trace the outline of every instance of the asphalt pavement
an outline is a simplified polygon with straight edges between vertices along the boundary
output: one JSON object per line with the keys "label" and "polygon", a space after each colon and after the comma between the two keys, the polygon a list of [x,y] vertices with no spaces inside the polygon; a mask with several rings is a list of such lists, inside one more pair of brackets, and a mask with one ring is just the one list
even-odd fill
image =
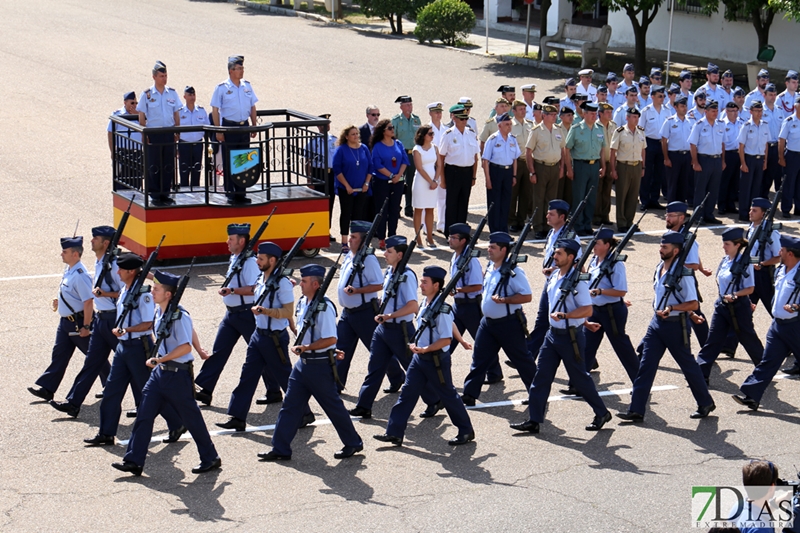
{"label": "asphalt pavement", "polygon": [[[198,477],[189,472],[199,459],[191,438],[172,445],[153,444],[141,479],[121,474],[109,465],[124,454],[123,446],[87,450],[81,441],[97,432],[100,401],[90,396],[77,419],[66,418],[25,391],[48,364],[58,318],[48,307],[56,292],[61,271],[59,237],[71,234],[79,218],[79,233],[90,236],[90,227],[112,222],[110,162],[105,129],[109,113],[122,105],[122,93],[149,88],[153,62],[164,61],[172,87],[195,86],[199,104],[207,106],[214,86],[226,78],[226,57],[245,55],[245,75],[260,98],[259,108],[292,108],[312,113],[332,113],[333,130],[364,122],[364,107],[377,103],[384,118],[396,113],[395,97],[410,93],[424,121],[426,102],[472,96],[477,117],[487,116],[501,84],[537,83],[540,99],[560,82],[555,74],[381,35],[355,32],[303,19],[256,12],[225,2],[147,0],[130,4],[94,0],[4,4],[4,28],[0,43],[0,70],[6,72],[0,117],[1,226],[7,239],[0,268],[0,292],[3,370],[0,452],[0,528],[4,531],[441,531],[675,531],[691,526],[691,486],[741,483],[741,466],[751,458],[771,458],[785,477],[795,477],[798,380],[778,378],[769,389],[757,414],[746,411],[730,399],[753,366],[741,350],[733,360],[722,357],[711,378],[717,410],[705,421],[688,419],[695,406],[682,374],[668,354],[663,360],[644,425],[624,426],[615,419],[597,434],[584,431],[593,414],[583,401],[558,397],[567,377],[562,369],[557,376],[547,417],[539,436],[514,435],[507,423],[526,420],[525,389],[513,370],[504,367],[505,381],[484,388],[479,404],[469,412],[476,429],[476,443],[454,448],[445,442],[456,433],[446,416],[411,419],[403,448],[386,447],[371,438],[382,432],[396,396],[379,394],[372,419],[355,423],[365,443],[364,453],[343,462],[332,458],[341,443],[318,405],[311,403],[319,423],[298,433],[291,462],[260,464],[255,454],[268,448],[279,406],[253,407],[247,424],[262,430],[213,436],[223,462],[222,470]],[[664,212],[647,215],[629,250],[630,335],[637,344],[651,319],[652,282]],[[224,308],[215,291],[223,279],[224,265],[199,265],[184,298],[204,346],[210,350]],[[630,381],[606,342],[599,351],[600,372],[592,374],[611,412],[628,409]],[[212,406],[202,409],[209,428],[222,421],[245,354],[239,344],[219,382]],[[720,228],[703,228],[698,235],[703,263],[714,269],[722,255]],[[369,354],[359,346],[343,399],[353,407]],[[424,264],[445,265],[449,258],[444,237],[437,235],[438,249],[417,252],[410,263],[419,272]],[[541,242],[524,247],[532,258],[524,267],[536,296],[541,290]],[[453,354],[453,379],[460,389],[471,361],[468,351]],[[476,185],[471,199],[473,224],[485,213],[485,189]],[[76,354],[55,398],[63,399],[83,360]],[[716,288],[712,277],[699,279],[709,317]],[[770,318],[762,307],[754,314],[757,332],[766,333]],[[339,250],[335,245],[315,260],[328,267]],[[133,420],[122,419],[118,438],[128,439]],[[400,233],[412,236],[411,221],[403,218]],[[532,324],[536,301],[525,308]],[[797,234],[797,224],[789,221],[784,230]],[[166,432],[159,419],[155,435]],[[134,407],[129,394],[123,407]]]}

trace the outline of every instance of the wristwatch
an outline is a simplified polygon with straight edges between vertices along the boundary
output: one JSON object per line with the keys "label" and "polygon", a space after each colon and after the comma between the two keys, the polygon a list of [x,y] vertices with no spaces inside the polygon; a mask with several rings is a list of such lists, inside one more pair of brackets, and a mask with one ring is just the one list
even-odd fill
{"label": "wristwatch", "polygon": [[83,329],[90,330],[90,325],[85,325],[85,324],[80,326],[80,329]]}

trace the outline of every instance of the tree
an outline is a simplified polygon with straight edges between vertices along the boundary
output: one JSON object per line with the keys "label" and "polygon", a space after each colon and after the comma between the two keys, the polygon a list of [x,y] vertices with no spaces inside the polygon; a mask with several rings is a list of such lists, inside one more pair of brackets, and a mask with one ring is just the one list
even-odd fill
{"label": "tree", "polygon": [[414,20],[418,11],[433,0],[362,0],[361,3],[362,10],[366,15],[389,19],[392,34],[403,34],[402,18],[405,14],[409,19]]}
{"label": "tree", "polygon": [[[540,7],[540,18],[539,22],[540,28],[540,42],[543,37],[547,36],[548,29],[547,26],[547,20],[548,12],[552,4],[552,0],[541,0]],[[542,48],[540,43],[537,58],[538,60],[542,60]]]}
{"label": "tree", "polygon": [[[729,21],[745,20],[750,19],[756,32],[758,40],[758,48],[756,53],[769,43],[769,32],[776,13],[781,9],[780,4],[785,4],[789,7],[794,4],[796,14],[800,17],[800,10],[796,1],[790,0],[721,0],[725,8],[724,18]],[[720,0],[702,0],[701,4],[707,14],[718,12]]]}

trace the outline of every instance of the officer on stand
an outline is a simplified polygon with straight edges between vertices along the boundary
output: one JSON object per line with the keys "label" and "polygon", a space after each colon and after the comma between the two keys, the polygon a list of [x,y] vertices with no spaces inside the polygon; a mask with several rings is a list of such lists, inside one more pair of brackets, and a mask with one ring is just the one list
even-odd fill
{"label": "officer on stand", "polygon": [[395,103],[400,103],[400,113],[393,116],[391,120],[395,133],[395,138],[401,142],[405,148],[409,163],[406,168],[405,173],[405,207],[404,212],[406,217],[413,217],[412,195],[413,183],[416,170],[412,152],[416,132],[422,124],[419,116],[413,113],[413,102],[410,96],[403,95],[396,98]]}
{"label": "officer on stand", "polygon": [[544,422],[547,399],[558,368],[563,361],[571,384],[593,409],[595,416],[591,423],[584,428],[588,431],[599,431],[612,417],[599,395],[582,359],[585,349],[585,339],[581,324],[592,315],[592,306],[588,286],[585,281],[577,281],[577,285],[563,299],[561,287],[575,267],[576,258],[580,245],[573,240],[564,239],[557,242],[554,254],[554,263],[556,269],[547,280],[546,289],[548,295],[550,327],[537,359],[537,370],[530,389],[529,410],[529,421],[509,425],[514,430],[538,433],[540,424]]}
{"label": "officer on stand", "polygon": [[265,461],[290,460],[292,455],[291,443],[303,421],[309,399],[313,396],[330,420],[345,446],[334,454],[335,459],[346,459],[363,450],[363,441],[356,431],[339,394],[338,376],[333,353],[336,347],[336,308],[330,300],[322,295],[321,310],[310,304],[317,301],[316,297],[325,277],[325,268],[316,264],[309,264],[300,269],[301,279],[300,286],[302,294],[297,306],[296,321],[299,325],[307,322],[310,326],[301,328],[302,338],[298,338],[292,352],[299,357],[292,370],[285,400],[278,416],[272,439],[272,450],[258,454],[259,458]]}
{"label": "officer on stand", "polygon": [[[329,228],[331,225],[333,208],[335,199],[333,161],[337,147],[338,137],[330,132],[330,123],[318,126],[320,135],[310,140],[305,147],[306,165],[307,175],[313,177],[317,181],[310,184],[311,188],[328,196],[329,216]],[[323,113],[319,118],[329,120],[332,115]],[[325,158],[326,148],[327,144],[327,161]]]}
{"label": "officer on stand", "polygon": [[[455,332],[452,310],[446,304],[444,308],[431,319],[431,323],[422,332],[418,340],[408,346],[414,355],[408,368],[406,382],[390,414],[385,435],[373,435],[376,440],[400,446],[403,442],[403,438],[409,418],[425,386],[433,386],[440,397],[440,406],[445,408],[453,423],[458,429],[458,435],[447,442],[453,446],[466,444],[474,439],[474,430],[466,410],[452,382],[450,344]],[[435,266],[425,266],[419,288],[426,300],[417,315],[417,328],[422,328],[426,317],[426,311],[438,297],[447,297],[443,293],[446,272],[443,268]]]}
{"label": "officer on stand", "polygon": [[[203,140],[205,133],[200,131],[181,133],[178,146],[180,185],[185,186],[198,187],[200,184],[201,168],[204,157],[203,150]],[[209,119],[207,111],[201,106],[195,105],[196,99],[196,92],[193,86],[186,86],[184,93],[185,104],[179,111],[181,124],[185,126],[209,126]]]}

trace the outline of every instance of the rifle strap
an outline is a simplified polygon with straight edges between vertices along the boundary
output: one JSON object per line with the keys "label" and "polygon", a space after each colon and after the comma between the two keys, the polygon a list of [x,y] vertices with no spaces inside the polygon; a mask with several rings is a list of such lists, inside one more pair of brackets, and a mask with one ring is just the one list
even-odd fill
{"label": "rifle strap", "polygon": [[346,388],[342,383],[339,376],[335,356],[335,350],[332,349],[327,351],[328,356],[334,379],[335,382],[340,391]]}
{"label": "rifle strap", "polygon": [[[240,278],[241,271],[236,272],[236,278],[238,287],[242,287],[241,276]],[[240,305],[244,306],[246,303],[244,300],[244,296],[240,294],[239,296],[240,298]]]}
{"label": "rifle strap", "polygon": [[575,359],[578,362],[582,361],[582,356],[581,358],[580,349],[577,340],[576,327],[570,327],[567,324],[567,329],[573,348]]}
{"label": "rifle strap", "polygon": [[273,341],[276,351],[277,352],[281,362],[284,365],[288,364],[288,359],[287,361],[286,355],[280,343],[279,334],[273,332],[269,335]]}
{"label": "rifle strap", "polygon": [[[608,311],[610,321],[613,335],[615,336],[619,336],[619,330],[616,321],[613,309],[614,304],[610,304],[605,307]],[[620,303],[622,300],[620,297]]]}
{"label": "rifle strap", "polygon": [[407,356],[411,358],[412,354],[409,348],[410,338],[408,332],[407,325],[407,321],[400,322],[401,328],[404,338],[405,351]]}
{"label": "rifle strap", "polygon": [[435,369],[436,369],[440,384],[445,385],[446,384],[441,366],[441,362],[440,358],[438,354],[432,355],[432,360],[434,364]]}

